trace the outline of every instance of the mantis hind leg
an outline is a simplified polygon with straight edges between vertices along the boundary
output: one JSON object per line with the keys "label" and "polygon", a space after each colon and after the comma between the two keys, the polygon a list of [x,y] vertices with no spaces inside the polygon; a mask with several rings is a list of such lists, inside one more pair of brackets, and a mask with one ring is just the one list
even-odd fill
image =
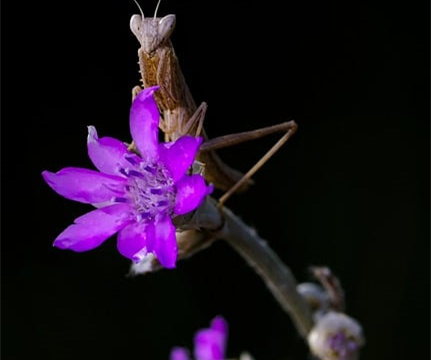
{"label": "mantis hind leg", "polygon": [[274,154],[278,151],[297,130],[297,124],[293,121],[283,124],[286,132],[272,147],[257,163],[233,185],[224,195],[220,197],[219,202],[219,206],[222,207],[229,197],[232,195],[256,173]]}

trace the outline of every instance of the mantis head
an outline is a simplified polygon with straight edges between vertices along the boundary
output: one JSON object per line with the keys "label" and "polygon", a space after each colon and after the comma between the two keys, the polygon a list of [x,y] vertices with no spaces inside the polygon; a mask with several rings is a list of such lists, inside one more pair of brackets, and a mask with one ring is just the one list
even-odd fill
{"label": "mantis head", "polygon": [[167,15],[161,18],[156,16],[157,8],[154,17],[146,18],[140,8],[141,14],[136,14],[131,17],[130,24],[130,29],[137,38],[146,54],[149,54],[155,51],[158,47],[169,39],[175,27],[176,21],[176,16],[173,14]]}

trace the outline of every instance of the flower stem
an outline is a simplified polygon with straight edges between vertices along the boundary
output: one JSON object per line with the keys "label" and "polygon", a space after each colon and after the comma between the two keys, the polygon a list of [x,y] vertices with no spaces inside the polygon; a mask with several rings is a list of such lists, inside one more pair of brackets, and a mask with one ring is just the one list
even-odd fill
{"label": "flower stem", "polygon": [[228,209],[224,207],[222,210],[225,218],[225,225],[222,231],[218,235],[219,238],[228,242],[248,263],[264,281],[274,296],[281,306],[290,316],[299,333],[300,333],[305,340],[313,325],[313,319],[308,305],[296,289],[296,281],[291,271],[260,236],[256,232],[243,222]]}
{"label": "flower stem", "polygon": [[[211,197],[207,197],[205,201],[191,218],[187,217],[176,219],[176,226],[183,229],[177,235],[179,250],[178,259],[184,259],[206,248],[218,239],[224,240],[240,254],[263,280],[281,306],[290,316],[299,333],[305,340],[314,325],[310,309],[304,298],[296,291],[296,281],[290,270],[261,237],[230,210],[224,206],[220,207],[218,201]],[[130,275],[142,274],[163,268],[154,256],[138,264],[132,264]]]}

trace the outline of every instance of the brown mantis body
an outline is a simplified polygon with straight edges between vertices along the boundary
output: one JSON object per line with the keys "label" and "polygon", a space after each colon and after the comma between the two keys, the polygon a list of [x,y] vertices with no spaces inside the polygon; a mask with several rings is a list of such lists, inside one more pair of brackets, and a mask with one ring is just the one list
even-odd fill
{"label": "brown mantis body", "polygon": [[[201,134],[208,139],[202,127],[207,105],[203,103],[197,107],[182,73],[170,39],[171,34],[175,25],[175,15],[168,15],[162,18],[143,18],[139,15],[134,15],[131,19],[130,28],[140,42],[141,46],[138,52],[140,69],[142,81],[144,87],[159,85],[159,90],[154,94],[162,114],[161,129],[165,132],[165,141],[172,141],[184,135],[190,134],[195,136]],[[212,150],[199,153],[198,160],[205,164],[205,178],[219,188],[225,190],[229,189],[242,178],[243,174],[227,165]]]}
{"label": "brown mantis body", "polygon": [[[288,139],[296,131],[297,125],[293,120],[275,126],[209,140],[202,126],[207,107],[206,103],[202,103],[198,108],[193,98],[183,75],[170,38],[175,26],[176,19],[175,15],[168,15],[162,18],[156,17],[146,18],[142,15],[133,15],[130,22],[130,28],[141,44],[138,53],[139,63],[142,83],[144,87],[158,85],[160,90],[154,93],[162,115],[160,126],[165,135],[165,141],[172,141],[184,135],[204,136],[205,140],[197,159],[205,165],[205,178],[216,187],[223,190],[228,190],[220,200],[221,204],[236,191],[245,190],[251,182],[251,177]],[[216,148],[225,147],[272,133],[278,131],[287,132],[274,147],[245,175],[224,163],[213,150]],[[139,86],[134,88],[134,95],[141,90]]]}
{"label": "brown mantis body", "polygon": [[[175,25],[175,15],[169,15],[163,18],[143,18],[138,15],[134,15],[131,20],[131,29],[140,42],[141,46],[138,51],[139,63],[142,82],[144,87],[159,85],[160,89],[155,94],[156,100],[162,112],[163,116],[161,127],[165,134],[167,141],[172,141],[183,135],[198,131],[193,127],[196,123],[192,117],[196,114],[195,118],[199,115],[197,107],[183,76],[171,42],[170,37]],[[206,104],[200,106],[205,110]]]}

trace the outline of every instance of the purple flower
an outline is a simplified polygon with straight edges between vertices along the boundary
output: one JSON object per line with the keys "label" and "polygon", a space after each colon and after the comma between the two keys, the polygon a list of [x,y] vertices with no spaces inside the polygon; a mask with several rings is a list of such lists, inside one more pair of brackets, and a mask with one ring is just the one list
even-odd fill
{"label": "purple flower", "polygon": [[[211,322],[210,328],[206,328],[198,331],[195,336],[194,341],[194,356],[195,360],[221,360],[225,359],[228,328],[227,322],[220,316],[216,316]],[[180,347],[176,347],[172,349],[170,356],[170,360],[191,360],[187,349]]]}
{"label": "purple flower", "polygon": [[207,186],[202,175],[188,175],[187,172],[194,160],[203,138],[198,137],[184,136],[171,143],[158,143],[158,135],[159,113],[153,94],[159,87],[151,87],[141,91],[132,104],[130,114],[130,129],[132,137],[141,156],[129,151],[124,143],[116,139],[108,137],[99,138],[93,125],[88,127],[88,155],[98,171],[72,167],[64,168],[56,173],[46,171],[42,173],[43,178],[52,189],[65,198],[94,205],[97,209],[79,217],[55,239],[54,246],[79,252],[90,250],[100,245],[111,236],[118,232],[117,245],[118,251],[124,256],[136,262],[141,261],[148,253],[153,253],[165,268],[174,268],[177,256],[177,243],[172,217],[185,214],[196,209],[213,189],[212,185]]}

